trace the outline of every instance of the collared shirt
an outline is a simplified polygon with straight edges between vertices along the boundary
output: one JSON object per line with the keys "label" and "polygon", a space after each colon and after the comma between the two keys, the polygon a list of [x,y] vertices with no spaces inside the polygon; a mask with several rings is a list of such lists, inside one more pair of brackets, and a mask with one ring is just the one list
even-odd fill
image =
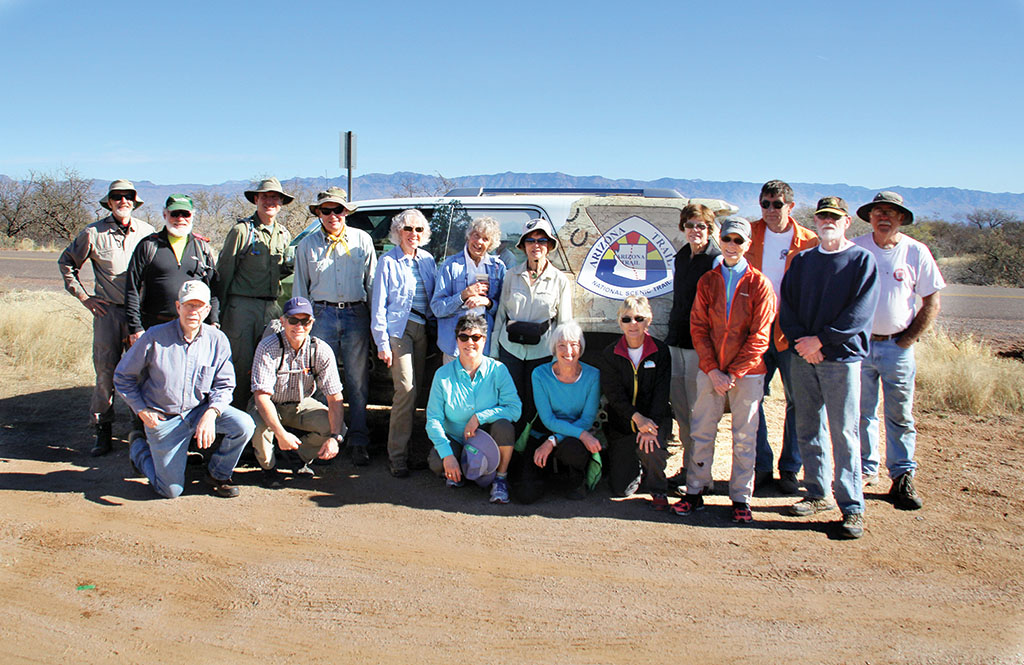
{"label": "collared shirt", "polygon": [[228,337],[219,330],[207,324],[202,324],[195,338],[190,342],[186,341],[178,319],[149,328],[123,355],[114,372],[114,386],[133,410],[154,409],[168,415],[183,414],[204,403],[222,412],[231,403],[235,380]]}
{"label": "collared shirt", "polygon": [[[559,324],[572,320],[572,285],[561,270],[548,261],[546,268],[531,284],[526,276],[529,271],[526,261],[510,270],[504,280],[498,312],[495,318],[495,335],[502,346],[515,357],[524,360],[532,360],[550,356],[549,340],[554,328]],[[537,345],[525,345],[509,342],[505,326],[511,321],[541,322],[554,319]],[[493,344],[490,350],[492,356],[497,355],[497,349]]]}
{"label": "collared shirt", "polygon": [[[397,246],[382,256],[377,266],[370,312],[371,318],[371,334],[378,350],[390,349],[390,337],[403,337],[414,303],[417,282],[414,272],[417,268],[428,300],[433,294],[436,276],[436,266],[432,255],[421,248],[417,249],[414,257],[406,257],[401,247]],[[421,312],[429,317],[429,307]]]}
{"label": "collared shirt", "polygon": [[449,438],[459,442],[463,442],[465,425],[474,414],[481,426],[502,419],[514,422],[520,417],[522,404],[511,376],[503,364],[491,358],[485,357],[472,379],[458,359],[446,364],[436,371],[431,388],[426,413],[428,435],[442,460],[453,453]]}
{"label": "collared shirt", "polygon": [[115,305],[124,305],[126,273],[132,254],[138,242],[154,232],[154,228],[146,222],[132,218],[126,231],[111,214],[110,215],[84,228],[59,257],[58,262],[66,290],[80,300],[89,295],[81,281],[79,271],[86,260],[91,260],[95,282],[94,295]]}
{"label": "collared shirt", "polygon": [[293,251],[290,245],[291,235],[285,227],[276,221],[269,225],[260,223],[258,216],[255,212],[251,217],[240,220],[229,230],[217,261],[217,270],[220,281],[220,297],[223,302],[231,295],[262,298],[277,298],[281,291],[280,280],[292,272]]}
{"label": "collared shirt", "polygon": [[322,226],[301,240],[295,253],[295,276],[292,293],[293,297],[301,296],[315,302],[344,303],[366,301],[372,292],[373,277],[376,269],[377,259],[372,240],[366,232],[346,225],[343,236],[348,252],[339,244],[332,250]]}
{"label": "collared shirt", "polygon": [[266,336],[256,347],[252,369],[252,392],[270,393],[272,401],[277,404],[302,401],[306,397],[312,396],[318,386],[326,396],[341,395],[342,387],[334,353],[330,346],[321,340],[313,341],[313,336],[308,336],[297,351],[292,348],[283,332]]}
{"label": "collared shirt", "polygon": [[[451,256],[442,263],[437,272],[437,281],[431,303],[431,310],[438,319],[438,347],[450,356],[456,356],[455,327],[457,320],[468,312],[460,293],[476,278],[466,263],[466,252]],[[491,304],[485,311],[489,332],[484,353],[491,355],[494,321],[506,273],[506,266],[500,259],[492,254],[485,254],[481,262],[488,275],[488,294]]]}

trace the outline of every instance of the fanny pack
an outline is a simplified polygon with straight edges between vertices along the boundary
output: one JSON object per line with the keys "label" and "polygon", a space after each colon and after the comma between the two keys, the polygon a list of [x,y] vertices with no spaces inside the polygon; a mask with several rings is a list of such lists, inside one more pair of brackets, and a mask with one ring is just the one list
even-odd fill
{"label": "fanny pack", "polygon": [[548,331],[551,321],[547,320],[541,322],[521,321],[509,322],[506,326],[506,332],[510,342],[526,345],[535,345],[539,343],[543,335]]}

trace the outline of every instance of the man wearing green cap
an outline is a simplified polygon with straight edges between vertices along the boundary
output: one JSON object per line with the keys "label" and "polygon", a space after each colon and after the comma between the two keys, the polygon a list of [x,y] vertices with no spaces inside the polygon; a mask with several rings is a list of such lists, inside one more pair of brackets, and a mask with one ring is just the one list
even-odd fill
{"label": "man wearing green cap", "polygon": [[254,351],[268,322],[281,317],[281,310],[277,303],[281,290],[281,279],[291,274],[290,232],[275,220],[282,207],[291,203],[295,198],[284,192],[278,178],[268,178],[261,181],[256,189],[244,191],[245,198],[257,206],[254,214],[239,221],[229,230],[217,262],[222,328],[230,342],[236,377],[236,386],[232,404],[237,408],[245,410],[251,394],[250,377]]}
{"label": "man wearing green cap", "polygon": [[[114,180],[99,203],[112,214],[89,225],[71,242],[58,259],[66,290],[80,300],[93,316],[93,358],[96,380],[90,405],[91,418],[95,428],[95,442],[90,452],[94,457],[103,455],[111,451],[111,431],[114,414],[113,403],[113,372],[127,344],[128,332],[124,305],[125,295],[126,271],[134,249],[142,239],[155,231],[150,224],[133,218],[132,211],[144,204],[133,184],[126,180]],[[80,269],[87,259],[91,262],[95,281],[94,294],[90,295],[80,279]]]}

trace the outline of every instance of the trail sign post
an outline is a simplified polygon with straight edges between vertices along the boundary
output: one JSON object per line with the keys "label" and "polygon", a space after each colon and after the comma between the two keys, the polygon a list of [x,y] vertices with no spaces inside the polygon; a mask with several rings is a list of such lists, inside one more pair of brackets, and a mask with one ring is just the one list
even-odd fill
{"label": "trail sign post", "polygon": [[351,131],[340,132],[340,166],[348,172],[347,186],[348,197],[350,201],[354,199],[352,179],[352,173],[356,166],[356,134]]}

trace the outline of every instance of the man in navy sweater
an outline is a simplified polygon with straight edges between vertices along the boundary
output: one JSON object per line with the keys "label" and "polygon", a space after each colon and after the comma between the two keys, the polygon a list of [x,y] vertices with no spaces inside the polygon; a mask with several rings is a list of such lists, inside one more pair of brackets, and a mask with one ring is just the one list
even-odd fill
{"label": "man in navy sweater", "polygon": [[[810,516],[836,507],[829,497],[831,484],[843,518],[839,534],[850,539],[863,536],[864,506],[860,461],[859,416],[861,361],[866,357],[873,318],[879,295],[877,265],[871,253],[854,244],[844,236],[852,221],[846,202],[838,197],[826,197],[819,200],[814,217],[820,244],[797,255],[782,280],[779,320],[783,334],[790,340],[796,353],[792,360],[791,372],[796,409],[796,434],[804,464],[806,497],[789,508],[796,516]],[[828,466],[823,438],[818,436],[823,410],[827,415],[832,447],[834,475],[832,484],[826,476]]]}

